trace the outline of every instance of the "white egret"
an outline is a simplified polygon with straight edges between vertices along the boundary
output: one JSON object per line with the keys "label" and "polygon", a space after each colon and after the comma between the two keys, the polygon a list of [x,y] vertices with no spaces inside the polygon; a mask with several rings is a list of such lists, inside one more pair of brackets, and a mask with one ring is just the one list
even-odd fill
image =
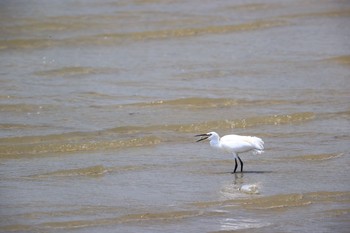
{"label": "white egret", "polygon": [[195,137],[201,137],[197,142],[208,139],[210,140],[210,146],[221,150],[225,152],[232,153],[234,157],[235,161],[235,166],[234,170],[232,174],[236,172],[237,166],[237,158],[241,165],[241,172],[243,172],[243,163],[238,154],[241,153],[251,151],[255,154],[260,154],[264,152],[264,143],[262,139],[257,137],[251,136],[230,135],[226,135],[220,138],[220,136],[215,132],[208,132],[210,133],[195,135]]}

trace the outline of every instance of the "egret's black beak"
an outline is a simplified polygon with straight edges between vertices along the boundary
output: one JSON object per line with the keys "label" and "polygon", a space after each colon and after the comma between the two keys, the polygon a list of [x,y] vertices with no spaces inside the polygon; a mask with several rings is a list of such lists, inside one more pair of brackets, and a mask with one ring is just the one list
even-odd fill
{"label": "egret's black beak", "polygon": [[210,134],[198,134],[200,135],[195,135],[195,137],[202,137],[200,139],[195,142],[201,142],[199,141],[205,140],[210,137]]}

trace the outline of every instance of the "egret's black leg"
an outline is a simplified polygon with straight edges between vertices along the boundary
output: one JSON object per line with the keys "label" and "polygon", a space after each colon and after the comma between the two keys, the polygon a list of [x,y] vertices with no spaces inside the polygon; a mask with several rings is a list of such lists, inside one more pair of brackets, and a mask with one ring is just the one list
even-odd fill
{"label": "egret's black leg", "polygon": [[241,166],[241,174],[243,171],[243,163],[239,156],[237,156],[240,162]]}
{"label": "egret's black leg", "polygon": [[235,167],[233,172],[232,173],[232,174],[235,173],[238,165],[237,163],[237,159],[235,157]]}

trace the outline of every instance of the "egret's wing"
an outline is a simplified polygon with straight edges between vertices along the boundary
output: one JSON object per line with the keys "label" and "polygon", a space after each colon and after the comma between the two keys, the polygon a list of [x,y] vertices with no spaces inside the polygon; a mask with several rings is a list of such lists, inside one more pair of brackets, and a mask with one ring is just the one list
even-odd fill
{"label": "egret's wing", "polygon": [[251,150],[261,150],[261,152],[264,148],[264,143],[260,138],[248,136],[232,135],[227,135],[221,138],[221,144],[224,149],[228,151],[235,151],[236,153],[245,152]]}
{"label": "egret's wing", "polygon": [[252,145],[249,139],[245,139],[245,136],[233,135],[227,135],[221,138],[221,143],[222,147],[226,150],[231,152],[235,151],[237,153],[244,152],[252,149]]}
{"label": "egret's wing", "polygon": [[251,144],[254,148],[255,149],[259,150],[263,150],[264,148],[264,143],[261,138],[249,136],[244,136],[242,139],[246,141]]}

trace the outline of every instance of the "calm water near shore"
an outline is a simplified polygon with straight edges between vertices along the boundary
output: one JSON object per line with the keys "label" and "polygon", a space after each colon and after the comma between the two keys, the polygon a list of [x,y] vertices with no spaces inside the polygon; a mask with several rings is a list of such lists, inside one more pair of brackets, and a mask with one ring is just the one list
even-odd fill
{"label": "calm water near shore", "polygon": [[[350,227],[350,143],[350,1],[291,1],[227,1],[149,1],[145,0],[123,1],[5,1],[0,4],[0,232],[196,232],[347,232]],[[216,131],[221,135],[230,134],[253,135],[263,138],[266,149],[263,155],[241,154],[246,172],[231,174],[234,164],[233,156],[212,150],[207,142],[195,143],[194,134]]]}

